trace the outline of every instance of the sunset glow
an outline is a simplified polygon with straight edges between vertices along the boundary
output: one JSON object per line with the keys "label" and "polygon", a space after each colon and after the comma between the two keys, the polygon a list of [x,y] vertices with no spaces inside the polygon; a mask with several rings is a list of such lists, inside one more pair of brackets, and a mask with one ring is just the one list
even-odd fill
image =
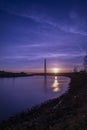
{"label": "sunset glow", "polygon": [[59,68],[53,68],[53,71],[55,74],[59,72]]}

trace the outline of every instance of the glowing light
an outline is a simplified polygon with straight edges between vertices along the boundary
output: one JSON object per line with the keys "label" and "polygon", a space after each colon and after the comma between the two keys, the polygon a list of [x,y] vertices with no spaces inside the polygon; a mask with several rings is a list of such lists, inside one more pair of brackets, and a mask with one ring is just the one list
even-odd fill
{"label": "glowing light", "polygon": [[58,92],[59,90],[59,88],[57,87],[53,89],[54,92]]}
{"label": "glowing light", "polygon": [[59,71],[59,68],[53,68],[53,72],[56,73],[60,72]]}
{"label": "glowing light", "polygon": [[55,81],[54,79],[53,87],[57,87],[59,83],[58,82],[57,76],[55,76]]}
{"label": "glowing light", "polygon": [[60,89],[58,85],[59,85],[58,80],[56,75],[54,81],[54,82],[52,86],[53,87],[53,91],[56,92],[58,92]]}

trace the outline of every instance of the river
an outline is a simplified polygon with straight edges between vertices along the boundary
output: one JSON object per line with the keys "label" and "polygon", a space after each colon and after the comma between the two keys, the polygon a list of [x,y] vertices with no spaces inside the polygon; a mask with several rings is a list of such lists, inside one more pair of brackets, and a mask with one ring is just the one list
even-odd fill
{"label": "river", "polygon": [[6,119],[18,113],[19,112],[23,111],[27,109],[29,109],[34,106],[44,102],[45,101],[61,96],[63,94],[68,91],[70,80],[70,78],[61,76],[46,76],[48,77],[40,76],[30,76],[32,77],[28,77],[10,78],[0,78],[0,120]]}

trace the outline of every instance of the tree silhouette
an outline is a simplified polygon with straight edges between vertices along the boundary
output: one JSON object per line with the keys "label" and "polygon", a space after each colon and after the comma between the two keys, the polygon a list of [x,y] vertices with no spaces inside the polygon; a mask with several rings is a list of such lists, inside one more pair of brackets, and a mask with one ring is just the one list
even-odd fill
{"label": "tree silhouette", "polygon": [[74,69],[73,70],[75,73],[78,72],[78,66],[74,66]]}
{"label": "tree silhouette", "polygon": [[85,55],[83,64],[84,68],[84,71],[87,71],[87,55]]}

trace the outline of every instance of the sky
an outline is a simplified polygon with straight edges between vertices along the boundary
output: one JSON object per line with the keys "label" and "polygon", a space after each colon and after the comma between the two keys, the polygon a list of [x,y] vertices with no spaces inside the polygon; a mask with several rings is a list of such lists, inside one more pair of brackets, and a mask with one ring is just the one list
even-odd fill
{"label": "sky", "polygon": [[46,58],[47,60],[47,65],[48,69],[51,68],[57,67],[61,69],[62,70],[72,70],[74,66],[78,66],[80,67],[82,66],[84,57],[87,53],[87,1],[85,0],[0,0],[0,70],[21,71],[38,71],[42,70],[43,66],[43,59]]}

